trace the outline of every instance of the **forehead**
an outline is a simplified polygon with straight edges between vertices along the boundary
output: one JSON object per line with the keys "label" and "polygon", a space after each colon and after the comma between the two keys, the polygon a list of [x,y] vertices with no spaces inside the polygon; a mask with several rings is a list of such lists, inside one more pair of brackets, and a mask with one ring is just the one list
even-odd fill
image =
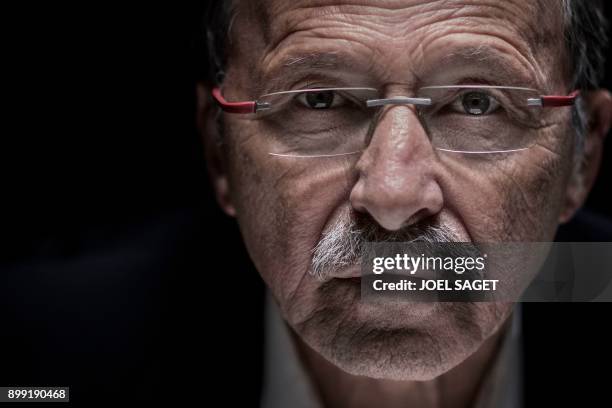
{"label": "forehead", "polygon": [[516,76],[520,78],[520,72],[534,74],[533,82],[540,84],[551,72],[543,72],[558,60],[562,43],[563,21],[559,2],[554,0],[438,0],[434,1],[414,0],[291,0],[237,0],[234,4],[234,16],[230,31],[232,42],[231,60],[239,60],[251,79],[272,81],[275,73],[294,73],[302,68],[335,70],[348,68],[367,70],[393,82],[393,67],[401,67],[417,76],[442,64],[451,65],[464,60],[494,67],[515,64]]}
{"label": "forehead", "polygon": [[317,19],[328,21],[332,18],[349,23],[360,21],[365,23],[370,17],[376,17],[376,21],[369,21],[371,26],[380,25],[381,29],[386,28],[391,32],[398,28],[416,27],[437,21],[463,19],[469,24],[468,18],[486,17],[502,24],[508,24],[529,35],[552,28],[557,21],[549,19],[560,13],[560,1],[554,0],[344,0],[236,0],[235,9],[248,13],[262,24],[267,42],[273,42],[286,34],[286,32],[299,27],[304,20]]}

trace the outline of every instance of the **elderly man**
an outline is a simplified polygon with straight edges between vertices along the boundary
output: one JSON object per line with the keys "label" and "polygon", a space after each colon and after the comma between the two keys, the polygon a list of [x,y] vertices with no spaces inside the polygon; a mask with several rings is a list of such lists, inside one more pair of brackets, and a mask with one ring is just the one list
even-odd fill
{"label": "elderly man", "polygon": [[263,406],[418,407],[518,406],[521,402],[516,338],[520,325],[512,303],[365,303],[360,298],[359,264],[364,241],[517,242],[552,241],[559,225],[571,219],[584,202],[598,172],[603,141],[612,121],[612,96],[597,87],[603,62],[604,21],[595,2],[569,0],[450,1],[388,0],[335,1],[230,0],[213,5],[207,31],[213,75],[199,87],[199,119],[216,196],[223,211],[237,219],[250,256],[269,290]]}

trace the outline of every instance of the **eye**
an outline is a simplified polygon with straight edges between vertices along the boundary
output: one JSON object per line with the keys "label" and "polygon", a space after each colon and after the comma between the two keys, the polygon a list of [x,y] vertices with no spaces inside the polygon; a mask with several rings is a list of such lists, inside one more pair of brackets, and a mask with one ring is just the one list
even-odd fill
{"label": "eye", "polygon": [[471,91],[463,94],[452,104],[454,109],[459,112],[475,116],[482,116],[495,112],[499,107],[499,102],[493,97],[483,92]]}
{"label": "eye", "polygon": [[312,109],[328,109],[340,105],[344,102],[344,98],[336,92],[332,90],[321,90],[323,91],[311,92],[306,92],[299,94],[297,98],[300,103],[306,107]]}

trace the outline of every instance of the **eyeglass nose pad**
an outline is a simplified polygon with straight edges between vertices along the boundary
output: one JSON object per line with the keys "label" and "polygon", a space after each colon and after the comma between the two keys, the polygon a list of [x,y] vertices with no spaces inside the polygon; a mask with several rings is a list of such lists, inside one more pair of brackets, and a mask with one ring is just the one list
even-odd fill
{"label": "eyeglass nose pad", "polygon": [[389,105],[400,104],[407,105],[430,106],[432,103],[431,98],[415,98],[399,96],[399,97],[388,98],[382,99],[377,99],[367,100],[366,103],[367,107],[375,107]]}

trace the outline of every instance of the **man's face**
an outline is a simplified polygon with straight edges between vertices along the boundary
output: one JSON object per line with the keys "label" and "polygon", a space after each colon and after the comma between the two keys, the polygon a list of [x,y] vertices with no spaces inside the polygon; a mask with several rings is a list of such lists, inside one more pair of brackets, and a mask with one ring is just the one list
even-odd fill
{"label": "man's face", "polygon": [[[397,232],[416,224],[444,229],[458,242],[552,241],[562,213],[573,164],[574,138],[570,128],[570,108],[555,109],[547,125],[539,129],[537,143],[529,149],[513,153],[473,155],[444,152],[433,148],[412,106],[387,106],[362,154],[333,157],[302,158],[270,156],[270,144],[291,130],[292,123],[224,115],[224,157],[229,188],[228,208],[237,217],[248,251],[290,326],[313,349],[347,372],[381,378],[426,379],[435,377],[463,361],[500,327],[512,309],[508,303],[367,304],[360,302],[360,284],[354,277],[357,267],[338,268],[321,281],[313,276],[313,250],[334,226],[358,218],[383,232]],[[305,87],[366,86],[384,90],[387,95],[411,95],[417,86],[471,83],[530,87],[548,94],[567,94],[561,42],[562,18],[555,2],[536,2],[524,0],[490,1],[282,1],[240,2],[230,33],[231,49],[223,91],[228,100],[251,100],[262,94]]]}

